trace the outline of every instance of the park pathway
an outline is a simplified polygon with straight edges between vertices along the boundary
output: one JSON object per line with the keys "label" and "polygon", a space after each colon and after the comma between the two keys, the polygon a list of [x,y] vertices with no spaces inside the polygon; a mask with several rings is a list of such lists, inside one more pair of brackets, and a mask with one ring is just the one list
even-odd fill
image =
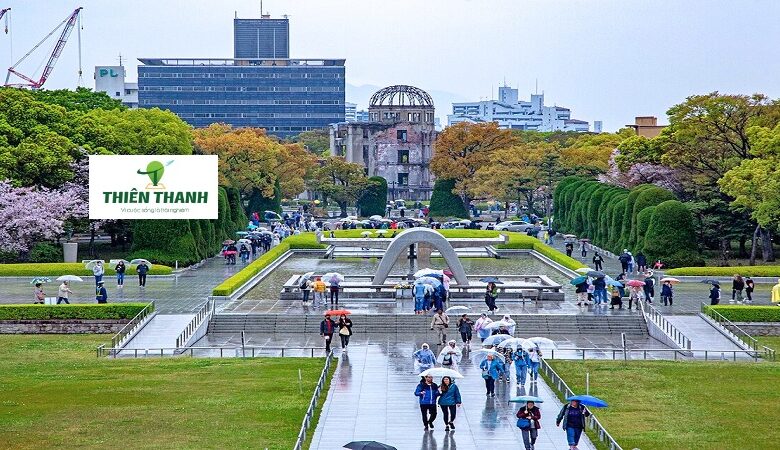
{"label": "park pathway", "polygon": [[[691,348],[699,350],[727,351],[730,350],[744,350],[721,333],[713,326],[698,315],[666,315],[665,318],[672,323],[675,327],[683,332],[691,341]],[[716,355],[715,358],[720,357],[732,359],[734,355],[733,353],[725,353],[722,355]],[[737,358],[749,359],[748,354],[738,354]],[[704,357],[697,353],[697,357]],[[713,355],[709,355],[708,358],[713,358]]]}
{"label": "park pathway", "polygon": [[[420,378],[414,372],[411,357],[414,347],[412,343],[396,344],[389,339],[387,343],[361,344],[349,348],[349,352],[341,354],[310,448],[328,450],[339,448],[352,440],[376,440],[404,450],[419,449],[429,450],[448,449],[470,450],[496,448],[522,448],[522,437],[516,425],[515,413],[520,406],[507,402],[512,395],[537,395],[543,399],[541,428],[536,446],[536,450],[556,450],[567,447],[565,433],[554,424],[561,405],[550,388],[541,380],[535,387],[517,388],[515,381],[497,384],[495,398],[486,398],[480,369],[464,356],[459,369],[465,378],[457,381],[463,402],[455,421],[457,431],[445,433],[440,408],[433,432],[423,432],[417,398],[412,394]],[[584,450],[595,448],[584,435],[579,447]]]}
{"label": "park pathway", "polygon": [[[195,314],[157,314],[123,347],[126,349],[154,349],[167,348],[172,349],[176,347],[176,339],[184,329],[194,318]],[[172,351],[166,353],[170,354]]]}

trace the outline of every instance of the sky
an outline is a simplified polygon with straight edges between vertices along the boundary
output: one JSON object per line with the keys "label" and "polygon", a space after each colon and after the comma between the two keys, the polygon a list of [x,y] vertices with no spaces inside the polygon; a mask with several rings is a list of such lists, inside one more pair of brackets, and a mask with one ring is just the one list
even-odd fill
{"label": "sky", "polygon": [[[503,83],[520,89],[520,97],[526,99],[537,89],[545,93],[545,103],[571,108],[572,117],[588,121],[603,120],[605,131],[615,131],[639,115],[655,115],[664,124],[666,109],[691,95],[712,92],[752,94],[759,91],[775,98],[780,97],[780,25],[780,2],[775,0],[560,0],[264,0],[264,9],[274,17],[289,14],[291,58],[346,58],[347,100],[366,106],[371,89],[393,84],[412,84],[431,93],[444,124],[452,101],[476,101],[497,96],[497,87]],[[79,6],[83,6],[82,51],[85,87],[94,87],[93,66],[117,64],[121,52],[131,82],[135,80],[137,57],[233,57],[232,20],[236,11],[241,18],[259,17],[260,1],[193,0],[0,0],[0,8],[12,7],[10,34],[0,34],[0,63],[8,67]],[[45,88],[76,88],[79,52],[75,30]],[[55,44],[53,38],[20,66],[24,72],[35,71]]]}

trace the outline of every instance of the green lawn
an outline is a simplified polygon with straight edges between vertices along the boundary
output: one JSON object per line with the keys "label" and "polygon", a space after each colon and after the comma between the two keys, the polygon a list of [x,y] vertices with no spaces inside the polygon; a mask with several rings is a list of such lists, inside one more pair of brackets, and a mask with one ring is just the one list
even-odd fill
{"label": "green lawn", "polygon": [[780,353],[780,336],[753,336],[758,340],[760,344],[771,348]]}
{"label": "green lawn", "polygon": [[[0,449],[83,448],[103,449],[116,448],[227,448],[288,449],[293,446],[305,412],[324,363],[322,358],[195,359],[189,358],[129,360],[96,359],[94,349],[106,338],[92,335],[0,335]],[[303,376],[303,394],[299,393],[297,380],[299,367]]]}
{"label": "green lawn", "polygon": [[620,362],[616,361],[570,361],[556,360],[549,362],[575,392],[584,392],[585,373],[590,372],[590,393],[607,401],[611,407],[595,411],[603,424],[624,449],[739,449],[743,450],[777,448],[780,440],[780,431],[770,419],[780,414],[780,390],[776,387],[780,378],[780,363],[722,363],[655,361]]}

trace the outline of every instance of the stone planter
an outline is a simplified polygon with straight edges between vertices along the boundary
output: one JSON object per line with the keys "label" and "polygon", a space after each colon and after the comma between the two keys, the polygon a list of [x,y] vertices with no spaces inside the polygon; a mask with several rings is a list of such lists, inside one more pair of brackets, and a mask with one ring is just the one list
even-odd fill
{"label": "stone planter", "polygon": [[395,291],[395,297],[398,298],[411,298],[412,296],[412,289],[410,288],[397,288]]}

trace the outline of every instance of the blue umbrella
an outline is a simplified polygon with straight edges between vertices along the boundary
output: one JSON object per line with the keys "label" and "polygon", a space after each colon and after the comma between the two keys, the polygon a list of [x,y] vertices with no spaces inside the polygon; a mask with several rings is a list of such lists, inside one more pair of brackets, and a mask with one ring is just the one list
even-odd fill
{"label": "blue umbrella", "polygon": [[488,283],[503,284],[502,280],[501,282],[497,277],[489,276],[491,277],[484,277],[478,280],[481,282]]}
{"label": "blue umbrella", "polygon": [[605,279],[606,284],[610,286],[619,287],[624,287],[622,283],[608,276],[606,276]]}
{"label": "blue umbrella", "polygon": [[433,288],[437,288],[442,285],[442,282],[435,278],[426,276],[425,277],[421,277],[416,280],[415,279],[415,284],[426,284],[432,286]]}
{"label": "blue umbrella", "polygon": [[570,283],[572,285],[578,285],[588,280],[586,276],[580,276],[571,280]]}
{"label": "blue umbrella", "polygon": [[594,396],[588,395],[577,395],[566,398],[567,401],[577,400],[582,404],[586,406],[595,407],[599,407],[599,408],[608,406],[607,402]]}
{"label": "blue umbrella", "polygon": [[534,396],[519,396],[517,397],[513,397],[508,401],[511,403],[525,403],[529,401],[536,403],[543,403],[543,400],[541,398]]}

